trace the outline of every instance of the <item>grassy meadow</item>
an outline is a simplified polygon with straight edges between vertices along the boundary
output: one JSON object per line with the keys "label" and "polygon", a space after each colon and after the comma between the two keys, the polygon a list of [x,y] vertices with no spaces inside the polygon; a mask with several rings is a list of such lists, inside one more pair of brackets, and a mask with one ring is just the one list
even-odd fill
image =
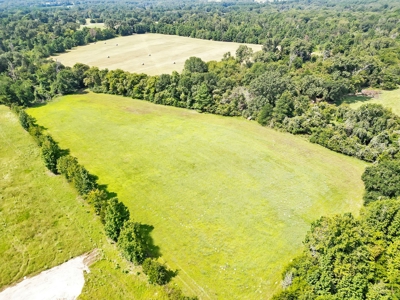
{"label": "grassy meadow", "polygon": [[348,96],[341,102],[349,104],[351,108],[355,109],[366,103],[371,103],[380,104],[387,108],[391,108],[394,113],[400,116],[400,89],[389,91],[380,91],[381,93],[376,98],[372,98],[363,96]]}
{"label": "grassy meadow", "polygon": [[90,18],[86,19],[86,24],[80,25],[80,27],[81,29],[86,27],[89,28],[96,28],[103,29],[105,27],[104,23],[90,23]]}
{"label": "grassy meadow", "polygon": [[[99,260],[90,267],[91,272],[85,276],[87,281],[81,296],[82,299],[107,299],[111,293],[117,299],[127,299],[132,297],[136,299],[167,299],[165,292],[162,288],[149,285],[144,275],[137,275],[138,270],[121,258],[116,248],[107,241],[103,232],[103,227],[88,207],[78,196],[74,189],[60,176],[56,176],[47,171],[40,157],[40,152],[38,147],[20,125],[15,115],[4,106],[0,106],[0,267],[0,291],[8,286],[20,280],[25,276],[32,276],[43,270],[51,268],[85,252],[98,248],[100,253]],[[112,280],[113,284],[108,283]]]}
{"label": "grassy meadow", "polygon": [[[360,178],[366,164],[358,160],[335,153],[298,137],[268,129],[241,118],[230,118],[199,113],[179,108],[159,106],[146,102],[110,95],[88,93],[61,97],[45,106],[29,109],[28,113],[36,118],[64,148],[68,148],[89,171],[99,176],[99,182],[108,186],[129,208],[133,219],[154,226],[151,234],[165,262],[173,269],[178,269],[178,276],[173,280],[188,293],[196,294],[202,299],[267,299],[280,287],[281,271],[290,260],[301,251],[302,242],[311,222],[320,216],[352,212],[356,215],[362,205],[363,184]],[[106,280],[99,270],[94,280],[100,281],[89,287],[89,291],[112,289],[115,282]]]}
{"label": "grassy meadow", "polygon": [[[72,66],[76,63],[83,63],[91,66],[95,66],[102,69],[107,68],[111,70],[120,69],[131,72],[140,73],[145,73],[149,75],[157,75],[165,73],[171,74],[174,71],[182,72],[185,61],[192,56],[199,57],[205,61],[220,60],[226,52],[230,52],[235,55],[237,48],[242,44],[238,43],[213,41],[197,39],[186,37],[157,34],[135,34],[135,35],[120,37],[105,41],[101,41],[77,48],[53,57],[66,66]],[[259,51],[263,47],[260,45],[246,44],[255,51]]]}
{"label": "grassy meadow", "polygon": [[8,108],[0,106],[0,207],[0,288],[18,280],[27,275],[58,265],[71,258],[91,250],[95,248],[101,227],[91,215],[87,213],[76,193],[63,178],[53,175],[45,168],[40,156],[39,149],[28,134],[23,130],[14,114],[10,112]]}

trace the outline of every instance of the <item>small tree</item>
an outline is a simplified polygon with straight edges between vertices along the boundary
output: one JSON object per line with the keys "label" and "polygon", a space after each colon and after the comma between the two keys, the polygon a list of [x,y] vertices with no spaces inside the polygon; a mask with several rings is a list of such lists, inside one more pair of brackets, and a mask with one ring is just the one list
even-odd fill
{"label": "small tree", "polygon": [[28,131],[31,125],[34,124],[35,124],[35,119],[30,116],[22,109],[19,112],[19,120],[22,127],[27,131]]}
{"label": "small tree", "polygon": [[79,165],[77,165],[73,175],[73,182],[75,187],[80,195],[85,195],[89,193],[91,191],[97,188],[97,185],[95,177],[88,172],[83,166]]}
{"label": "small tree", "polygon": [[208,88],[206,84],[204,83],[202,83],[199,87],[194,96],[195,102],[195,103],[193,106],[195,109],[206,110],[207,106],[209,106],[212,102],[212,97],[208,90]]}
{"label": "small tree", "polygon": [[144,262],[142,268],[143,266],[143,271],[148,277],[148,279],[149,283],[154,284],[163,285],[167,283],[168,281],[168,271],[166,267],[165,266],[150,258],[146,258]]}
{"label": "small tree", "polygon": [[208,71],[208,69],[207,65],[201,58],[195,57],[191,57],[185,61],[184,67],[184,71],[186,71],[190,73],[203,73]]}
{"label": "small tree", "polygon": [[238,49],[236,51],[236,60],[240,63],[245,62],[243,61],[249,62],[251,57],[253,53],[253,50],[247,46],[245,45],[240,45]]}
{"label": "small tree", "polygon": [[105,211],[106,211],[107,203],[107,195],[104,191],[97,189],[91,191],[86,195],[86,199],[88,203],[93,205],[94,210],[96,214],[100,216],[101,221],[104,223]]}
{"label": "small tree", "polygon": [[261,110],[257,118],[257,120],[260,124],[264,126],[268,124],[271,121],[273,112],[273,108],[271,104],[268,103],[267,102]]}
{"label": "small tree", "polygon": [[70,182],[73,180],[75,173],[76,173],[79,166],[78,162],[76,158],[69,155],[65,155],[65,156],[60,157],[57,162],[57,169],[59,173],[64,175],[66,179]]}
{"label": "small tree", "polygon": [[50,136],[46,136],[42,144],[41,150],[41,154],[44,161],[45,165],[49,170],[55,174],[57,174],[57,161],[60,157],[61,155],[61,151],[57,144],[56,143]]}
{"label": "small tree", "polygon": [[293,98],[290,92],[285,91],[277,100],[275,106],[273,110],[273,116],[278,122],[282,122],[286,117],[291,117],[293,116],[294,108],[294,103]]}
{"label": "small tree", "polygon": [[124,223],[124,222],[129,220],[130,214],[128,208],[124,204],[120,202],[115,197],[109,201],[109,205],[107,207],[104,219],[106,224],[104,226],[106,234],[108,237],[115,241],[117,241]]}
{"label": "small tree", "polygon": [[129,261],[138,264],[142,263],[144,259],[145,253],[145,242],[141,234],[140,229],[140,224],[132,221],[128,221],[124,223],[124,224],[119,235],[118,242],[118,247],[121,251],[122,255]]}

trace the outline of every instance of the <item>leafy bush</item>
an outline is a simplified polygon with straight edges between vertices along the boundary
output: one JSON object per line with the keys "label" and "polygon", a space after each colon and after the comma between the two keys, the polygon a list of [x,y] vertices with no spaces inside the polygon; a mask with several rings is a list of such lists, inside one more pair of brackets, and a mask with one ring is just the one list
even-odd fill
{"label": "leafy bush", "polygon": [[102,190],[96,189],[94,189],[89,192],[85,197],[88,203],[92,205],[96,214],[100,216],[100,220],[104,223],[105,212],[107,207],[107,193]]}
{"label": "leafy bush", "polygon": [[166,284],[168,281],[168,271],[166,267],[165,266],[150,258],[147,258],[143,263],[142,268],[143,266],[143,271],[148,277],[149,283],[155,284],[162,285]]}
{"label": "leafy bush", "polygon": [[106,210],[104,219],[105,221],[104,228],[107,236],[113,240],[117,241],[124,223],[129,220],[130,214],[129,210],[124,204],[120,202],[115,198],[110,200]]}
{"label": "leafy bush", "polygon": [[137,264],[141,264],[143,262],[145,254],[145,241],[141,234],[140,228],[140,224],[132,221],[128,221],[124,223],[124,224],[119,235],[118,242],[118,247],[121,251],[122,255],[129,261]]}
{"label": "leafy bush", "polygon": [[41,154],[44,161],[46,167],[55,174],[59,173],[58,172],[57,167],[57,160],[60,158],[61,154],[61,150],[56,143],[50,136],[46,136],[42,144],[41,150]]}
{"label": "leafy bush", "polygon": [[366,168],[366,169],[362,176],[362,180],[364,181],[366,191],[364,195],[364,199],[365,203],[369,203],[385,197],[392,198],[400,196],[400,160],[385,160],[378,163],[372,166]]}

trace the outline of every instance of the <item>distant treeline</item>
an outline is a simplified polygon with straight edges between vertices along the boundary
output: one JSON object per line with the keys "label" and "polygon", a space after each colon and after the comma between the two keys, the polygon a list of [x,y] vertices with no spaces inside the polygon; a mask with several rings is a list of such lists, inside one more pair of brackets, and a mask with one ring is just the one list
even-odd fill
{"label": "distant treeline", "polygon": [[[59,8],[44,9],[34,8],[17,8],[0,12],[0,103],[26,106],[50,100],[56,95],[72,93],[86,86],[96,92],[116,94],[150,101],[154,103],[194,109],[204,112],[232,116],[242,116],[256,120],[260,123],[296,134],[307,134],[311,141],[333,150],[371,162],[381,156],[394,157],[398,150],[398,118],[382,107],[369,105],[354,111],[344,107],[337,108],[334,104],[350,93],[355,93],[365,88],[395,89],[400,82],[400,3],[373,3],[369,1],[334,1],[328,0],[309,3],[292,1],[266,4],[236,3],[201,3],[163,4],[149,3],[135,4],[123,3],[119,5],[103,3],[90,8],[86,2],[69,9]],[[254,52],[245,46],[239,47],[234,58],[229,52],[218,62],[205,62],[193,57],[187,61],[183,72],[156,76],[141,74],[130,74],[121,70],[100,70],[79,64],[72,68],[45,59],[48,55],[95,41],[120,35],[145,32],[157,32],[198,37],[199,32],[208,32],[204,38],[219,40],[263,43],[263,51]],[[79,24],[86,22],[85,18],[98,22],[105,22],[106,29],[79,29]]]}

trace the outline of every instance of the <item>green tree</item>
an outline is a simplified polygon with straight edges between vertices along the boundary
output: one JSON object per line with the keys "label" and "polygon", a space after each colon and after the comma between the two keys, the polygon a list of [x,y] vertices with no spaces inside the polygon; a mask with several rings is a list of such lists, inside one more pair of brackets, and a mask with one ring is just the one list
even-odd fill
{"label": "green tree", "polygon": [[58,172],[57,167],[57,160],[60,158],[61,154],[61,150],[58,146],[56,142],[49,136],[46,136],[42,144],[41,149],[41,155],[44,161],[45,165],[49,170],[55,174],[59,173]]}
{"label": "green tree", "polygon": [[147,258],[143,263],[142,268],[143,266],[143,273],[145,273],[148,277],[149,283],[154,284],[162,285],[166,284],[168,280],[167,275],[168,275],[168,271],[166,267],[165,266],[150,258]]}
{"label": "green tree", "polygon": [[249,102],[248,109],[249,114],[256,117],[258,113],[267,103],[274,107],[277,99],[282,95],[284,91],[289,90],[291,87],[288,78],[280,74],[280,72],[274,71],[266,71],[266,72],[252,81],[250,85],[250,90],[252,97]]}
{"label": "green tree", "polygon": [[264,126],[269,124],[268,123],[271,121],[273,114],[273,107],[270,103],[266,103],[258,115],[257,119],[258,123],[259,123]]}
{"label": "green tree", "polygon": [[92,205],[96,214],[100,216],[101,221],[104,223],[105,212],[107,207],[107,193],[102,190],[100,190],[96,188],[96,189],[90,191],[85,197],[87,202]]}
{"label": "green tree", "polygon": [[194,94],[195,104],[194,102],[193,108],[198,109],[203,111],[206,110],[209,105],[212,104],[212,97],[210,93],[209,92],[207,85],[204,83],[202,83]]}
{"label": "green tree", "polygon": [[247,46],[245,45],[240,45],[238,49],[236,51],[236,58],[239,63],[242,63],[246,61],[250,61],[250,57],[251,58],[253,54],[253,50]]}
{"label": "green tree", "polygon": [[80,195],[85,195],[89,193],[91,191],[97,188],[97,185],[95,177],[88,172],[83,166],[79,165],[78,164],[74,170],[73,177],[72,181],[73,181],[75,187]]}
{"label": "green tree", "polygon": [[141,264],[145,257],[145,243],[144,239],[141,234],[140,223],[132,222],[134,221],[130,220],[125,222],[122,228],[118,238],[118,247],[121,251],[122,255],[129,261],[137,264]]}
{"label": "green tree", "polygon": [[184,72],[195,73],[204,73],[208,71],[208,68],[206,63],[201,59],[197,57],[191,57],[185,61],[184,68]]}
{"label": "green tree", "polygon": [[85,73],[89,70],[89,66],[86,65],[81,63],[77,63],[73,66],[72,71],[72,72],[77,83],[77,87],[79,88],[83,88],[85,86],[84,83]]}
{"label": "green tree", "polygon": [[32,117],[27,114],[22,108],[19,112],[19,121],[22,127],[27,131],[29,131],[29,128],[33,125],[35,124],[36,120]]}
{"label": "green tree", "polygon": [[274,117],[276,121],[280,122],[280,123],[287,117],[291,118],[293,116],[294,110],[294,104],[293,97],[290,92],[286,91],[277,100],[274,108],[273,109],[273,117]]}
{"label": "green tree", "polygon": [[79,166],[78,162],[76,158],[69,155],[65,155],[65,156],[60,157],[57,162],[57,169],[59,173],[64,175],[66,179],[70,182],[73,181],[75,174],[77,171]]}
{"label": "green tree", "polygon": [[370,166],[366,168],[362,176],[365,187],[364,201],[367,203],[378,200],[381,197],[387,197],[392,198],[400,196],[400,160],[384,160],[375,165]]}
{"label": "green tree", "polygon": [[104,217],[105,223],[104,228],[107,236],[113,240],[117,241],[124,223],[129,220],[130,214],[128,209],[123,203],[118,201],[118,199],[114,198],[110,200],[105,213],[105,219]]}
{"label": "green tree", "polygon": [[51,87],[54,94],[62,94],[60,95],[70,94],[76,92],[80,86],[78,81],[74,73],[71,69],[64,69],[60,71],[59,71],[56,77],[56,79],[53,83]]}

